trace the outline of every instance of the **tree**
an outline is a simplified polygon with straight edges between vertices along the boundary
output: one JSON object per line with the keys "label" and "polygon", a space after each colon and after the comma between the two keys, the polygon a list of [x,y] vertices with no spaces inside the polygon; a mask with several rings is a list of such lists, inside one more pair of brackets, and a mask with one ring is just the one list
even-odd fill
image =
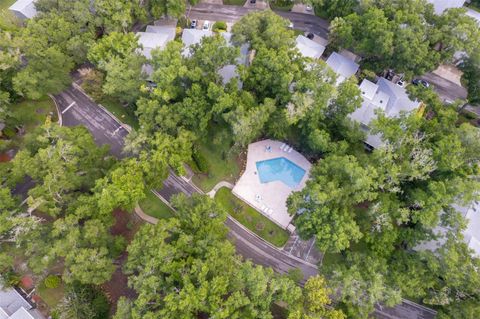
{"label": "tree", "polygon": [[108,301],[104,294],[92,286],[84,285],[78,283],[74,283],[68,286],[67,285],[66,294],[54,310],[57,318],[62,319],[85,319],[89,318],[94,319],[99,319],[108,317],[109,309]]}
{"label": "tree", "polygon": [[187,3],[192,5],[196,4],[199,0],[177,0],[179,1],[173,0],[154,0],[149,2],[149,9],[152,16],[156,18],[169,17],[178,18],[184,14],[186,7]]}
{"label": "tree", "polygon": [[133,25],[137,16],[142,16],[146,13],[143,12],[144,9],[141,5],[141,1],[132,1],[124,0],[120,1],[116,0],[100,0],[94,2],[95,11],[96,15],[100,16],[102,20],[102,24],[107,32],[108,33],[115,31],[123,31],[125,34],[129,28]]}
{"label": "tree", "polygon": [[337,17],[344,17],[354,12],[358,5],[359,5],[358,0],[314,0],[313,3],[316,12],[318,12],[323,15],[324,15],[330,19],[333,19]]}
{"label": "tree", "polygon": [[330,251],[337,252],[348,248],[351,241],[357,242],[362,236],[358,225],[355,220],[355,206],[365,201],[375,199],[376,195],[374,191],[376,172],[372,167],[362,167],[353,156],[345,156],[329,155],[311,170],[310,177],[304,190],[292,194],[287,201],[290,213],[297,215],[295,222],[299,233],[302,238],[309,238],[316,235],[318,247],[323,251]]}
{"label": "tree", "polygon": [[234,248],[226,239],[226,229],[223,223],[226,215],[213,201],[203,196],[194,195],[189,200],[184,196],[178,197],[173,203],[178,213],[177,217],[159,221],[157,225],[146,225],[139,231],[129,247],[129,258],[126,269],[131,273],[129,281],[139,295],[132,308],[133,317],[140,316],[144,318],[177,318],[182,317],[189,318],[214,315],[219,318],[272,318],[270,308],[273,302],[280,301],[293,303],[300,298],[300,290],[289,279],[275,276],[272,270],[253,265],[249,262],[242,262],[234,253]]}
{"label": "tree", "polygon": [[388,284],[386,276],[387,266],[383,259],[357,253],[351,253],[347,259],[347,264],[330,270],[331,276],[329,283],[334,287],[335,293],[339,295],[339,300],[346,305],[347,316],[350,318],[367,318],[374,308],[377,303],[382,303],[387,306],[391,307],[401,302],[401,295],[399,289]]}
{"label": "tree", "polygon": [[331,304],[332,302],[330,298],[332,291],[327,285],[325,278],[319,275],[309,278],[305,284],[303,291],[303,302],[298,310],[291,311],[288,318],[291,319],[313,319],[317,318],[334,319],[342,319],[346,318],[342,311],[339,310],[331,309]]}
{"label": "tree", "polygon": [[294,47],[294,35],[292,31],[288,29],[289,21],[279,16],[272,11],[266,10],[267,11],[262,11],[250,13],[242,17],[232,28],[232,41],[237,44],[249,44],[251,48],[258,50],[263,47],[263,48],[275,50],[283,50]]}

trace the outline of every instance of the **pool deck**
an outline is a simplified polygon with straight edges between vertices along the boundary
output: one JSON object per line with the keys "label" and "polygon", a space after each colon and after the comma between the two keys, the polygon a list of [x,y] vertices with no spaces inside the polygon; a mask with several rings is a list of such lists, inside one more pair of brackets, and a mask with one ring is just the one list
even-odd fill
{"label": "pool deck", "polygon": [[[285,143],[268,139],[250,144],[248,148],[247,162],[245,171],[236,184],[232,191],[232,193],[244,201],[284,229],[294,230],[293,225],[289,226],[293,217],[288,212],[286,202],[289,195],[294,191],[299,191],[304,188],[311,168],[311,163],[301,154],[294,150],[286,152],[279,148]],[[299,184],[294,189],[279,181],[275,181],[263,184],[260,181],[257,170],[256,162],[267,160],[280,157],[284,157],[305,170],[305,174]],[[270,146],[270,150],[266,149]]]}

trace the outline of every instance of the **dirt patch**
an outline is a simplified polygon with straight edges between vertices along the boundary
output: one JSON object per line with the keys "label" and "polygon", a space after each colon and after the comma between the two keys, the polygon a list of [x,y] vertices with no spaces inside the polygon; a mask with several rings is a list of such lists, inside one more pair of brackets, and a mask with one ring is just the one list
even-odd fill
{"label": "dirt patch", "polygon": [[0,153],[0,163],[3,162],[8,162],[13,158],[7,153]]}
{"label": "dirt patch", "polygon": [[[132,289],[128,287],[128,277],[123,271],[123,267],[127,260],[128,256],[127,252],[125,250],[115,262],[117,266],[110,280],[102,285],[103,290],[107,296],[111,304],[110,314],[115,314],[117,303],[120,297],[124,296],[133,300],[136,296],[136,292]],[[115,220],[115,224],[111,227],[110,232],[112,235],[119,236],[123,236],[129,244],[137,231],[145,223],[135,214],[126,212],[118,209],[113,212]]]}

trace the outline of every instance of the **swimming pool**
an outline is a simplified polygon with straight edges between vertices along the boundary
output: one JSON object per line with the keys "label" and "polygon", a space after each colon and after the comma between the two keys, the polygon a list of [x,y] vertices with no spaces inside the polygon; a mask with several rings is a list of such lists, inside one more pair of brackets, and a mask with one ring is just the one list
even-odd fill
{"label": "swimming pool", "polygon": [[280,181],[292,188],[296,188],[299,184],[305,174],[305,170],[289,160],[283,157],[256,162],[256,166],[261,183],[266,183],[274,181]]}

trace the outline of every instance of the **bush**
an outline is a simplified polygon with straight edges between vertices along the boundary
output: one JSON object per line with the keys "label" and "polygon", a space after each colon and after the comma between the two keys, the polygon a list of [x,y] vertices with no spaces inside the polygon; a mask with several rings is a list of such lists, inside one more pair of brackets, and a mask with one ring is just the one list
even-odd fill
{"label": "bush", "polygon": [[193,159],[198,168],[201,173],[207,173],[209,168],[208,163],[206,159],[202,154],[197,151],[199,150],[195,150],[193,153]]}
{"label": "bush", "polygon": [[49,275],[44,279],[44,283],[45,287],[51,289],[58,288],[61,282],[61,280],[59,276],[53,275]]}
{"label": "bush", "polygon": [[91,69],[85,76],[82,83],[82,87],[88,95],[90,95],[93,99],[98,101],[98,100],[102,99],[103,96],[103,92],[102,88],[104,80],[104,74],[100,71]]}
{"label": "bush", "polygon": [[189,19],[184,16],[182,16],[178,19],[177,26],[177,27],[184,28],[188,28],[190,27],[190,23],[191,23]]}
{"label": "bush", "polygon": [[376,76],[375,72],[372,71],[367,69],[363,69],[360,76],[361,80],[366,79],[371,80],[369,81],[375,82],[376,78]]}
{"label": "bush", "polygon": [[16,133],[15,129],[14,129],[10,127],[6,127],[3,131],[3,135],[7,138],[9,139],[13,138],[16,134]]}
{"label": "bush", "polygon": [[225,31],[227,30],[227,26],[226,22],[222,21],[219,21],[215,22],[212,28],[212,29],[214,32]]}

